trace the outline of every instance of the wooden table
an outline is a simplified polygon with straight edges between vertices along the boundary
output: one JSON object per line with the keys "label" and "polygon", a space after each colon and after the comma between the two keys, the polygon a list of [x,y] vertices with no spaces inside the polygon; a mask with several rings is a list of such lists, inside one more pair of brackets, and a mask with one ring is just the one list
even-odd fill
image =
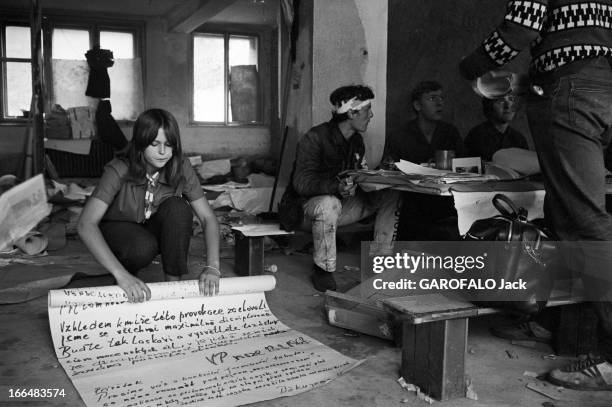
{"label": "wooden table", "polygon": [[391,188],[395,190],[440,196],[450,196],[454,198],[455,209],[457,210],[459,235],[464,235],[475,220],[492,217],[500,214],[492,204],[492,200],[495,194],[502,193],[512,200],[517,206],[525,208],[529,214],[529,219],[540,218],[544,216],[543,207],[545,193],[543,183],[526,179],[510,180],[482,180],[448,183],[436,182],[424,180],[419,176],[406,175],[398,171],[382,171],[378,172],[366,171],[356,171],[351,173],[360,187],[366,191],[373,191]]}

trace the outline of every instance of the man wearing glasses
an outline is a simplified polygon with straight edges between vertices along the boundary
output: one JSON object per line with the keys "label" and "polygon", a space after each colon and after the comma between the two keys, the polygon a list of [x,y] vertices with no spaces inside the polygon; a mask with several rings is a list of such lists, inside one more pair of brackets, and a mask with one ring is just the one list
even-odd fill
{"label": "man wearing glasses", "polygon": [[465,140],[466,156],[478,156],[487,161],[491,161],[494,153],[500,149],[513,148],[517,148],[528,149],[528,145],[523,135],[509,125],[516,115],[516,103],[515,96],[510,94],[505,96],[493,99],[483,98],[482,103],[483,113],[487,120],[471,129]]}

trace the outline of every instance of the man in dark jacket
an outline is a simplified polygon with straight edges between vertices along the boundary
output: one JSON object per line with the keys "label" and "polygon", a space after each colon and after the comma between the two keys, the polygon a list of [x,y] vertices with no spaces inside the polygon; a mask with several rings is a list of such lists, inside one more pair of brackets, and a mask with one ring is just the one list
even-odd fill
{"label": "man in dark jacket", "polygon": [[530,68],[532,83],[527,106],[528,120],[543,174],[546,192],[545,213],[547,220],[560,238],[572,242],[572,256],[567,256],[572,267],[580,272],[585,286],[585,295],[592,301],[599,318],[602,335],[600,342],[601,357],[587,359],[549,373],[549,380],[559,385],[580,390],[612,390],[612,219],[605,209],[605,178],[604,153],[612,135],[612,69],[610,63],[612,56],[612,0],[600,0],[589,2],[574,0],[539,0],[535,1],[509,1],[504,20],[478,48],[461,62],[460,71],[466,79],[472,80],[507,63],[524,48],[531,46],[532,58]]}
{"label": "man in dark jacket", "polygon": [[512,127],[510,125],[516,113],[516,105],[515,96],[510,94],[503,97],[493,99],[483,98],[482,100],[483,112],[487,120],[471,129],[465,139],[466,155],[471,157],[478,156],[487,161],[491,161],[495,152],[501,149],[512,148],[517,148],[528,149],[528,145],[526,140],[523,135]]}
{"label": "man in dark jacket", "polygon": [[371,104],[374,94],[370,88],[363,86],[347,86],[336,89],[330,96],[332,107],[332,119],[309,130],[300,140],[297,147],[294,171],[292,175],[292,187],[303,199],[304,223],[302,227],[312,229],[314,249],[314,262],[312,280],[317,291],[336,290],[336,283],[332,274],[336,269],[336,230],[338,226],[350,224],[376,213],[374,237],[375,241],[388,244],[394,239],[399,195],[396,191],[389,190],[367,193],[359,189],[350,176],[344,177],[340,174],[344,171],[367,168],[364,143],[361,133],[365,132],[372,117]]}
{"label": "man in dark jacket", "polygon": [[[411,105],[417,117],[409,122],[403,131],[389,136],[386,142],[383,155],[385,162],[392,161],[406,160],[418,164],[425,163],[434,158],[436,150],[453,150],[456,157],[464,157],[464,144],[459,132],[455,126],[442,120],[446,102],[443,88],[441,84],[435,81],[422,81],[415,86],[411,93]],[[452,197],[443,197],[423,194],[415,192],[403,192],[402,197],[402,205],[399,224],[398,239],[403,240],[455,240],[459,238],[459,233],[456,220],[457,215]]]}
{"label": "man in dark jacket", "polygon": [[463,142],[456,127],[442,120],[445,106],[445,98],[442,85],[435,81],[423,81],[416,85],[411,94],[411,105],[417,117],[408,123],[404,132],[390,135],[385,145],[384,154],[385,159],[392,158],[395,163],[401,159],[420,164],[432,159],[436,150],[453,150],[456,157],[462,157],[464,148]]}

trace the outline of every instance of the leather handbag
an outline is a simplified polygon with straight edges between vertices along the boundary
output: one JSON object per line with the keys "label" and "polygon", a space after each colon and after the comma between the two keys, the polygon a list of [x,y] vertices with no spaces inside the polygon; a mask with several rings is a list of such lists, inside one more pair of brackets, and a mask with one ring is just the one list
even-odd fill
{"label": "leather handbag", "polygon": [[500,214],[491,218],[476,220],[463,238],[468,241],[490,242],[488,252],[487,267],[484,271],[486,277],[500,282],[502,278],[505,282],[523,281],[526,286],[519,291],[513,292],[498,285],[494,289],[475,294],[473,302],[481,306],[500,308],[525,314],[535,314],[542,310],[549,298],[554,280],[553,274],[549,266],[554,256],[556,249],[553,233],[537,222],[527,221],[528,211],[522,207],[518,208],[506,195],[496,194],[491,201]]}

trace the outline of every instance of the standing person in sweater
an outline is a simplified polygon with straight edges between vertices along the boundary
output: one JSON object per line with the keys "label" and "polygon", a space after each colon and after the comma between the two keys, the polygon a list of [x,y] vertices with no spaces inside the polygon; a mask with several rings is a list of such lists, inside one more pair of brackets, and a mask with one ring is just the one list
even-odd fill
{"label": "standing person in sweater", "polygon": [[[371,110],[371,103],[374,98],[374,94],[370,87],[356,85],[340,87],[331,93],[332,116],[331,120],[314,127],[301,137],[296,150],[296,157],[290,183],[282,200],[292,201],[294,205],[299,205],[304,218],[297,219],[297,227],[313,231],[313,273],[311,279],[317,291],[336,290],[336,283],[332,273],[336,270],[336,227],[354,223],[376,213],[374,241],[384,244],[390,244],[395,237],[399,192],[391,190],[376,191],[367,193],[359,188],[352,178],[342,174],[345,170],[367,169],[364,143],[362,133],[366,131],[373,114]],[[283,225],[283,211],[279,210],[279,217]],[[287,199],[288,195],[294,195],[298,198]]]}
{"label": "standing person in sweater", "polygon": [[527,142],[522,134],[510,126],[510,124],[514,118],[516,113],[516,105],[515,96],[511,94],[502,97],[493,99],[483,98],[482,101],[483,113],[487,120],[471,129],[465,139],[466,156],[477,156],[486,161],[491,161],[494,153],[500,149],[511,148],[517,148],[528,149]]}
{"label": "standing person in sweater", "polygon": [[[600,321],[600,357],[590,358],[550,372],[548,380],[565,387],[583,390],[612,390],[612,230],[612,219],[605,209],[605,178],[604,153],[612,135],[612,69],[610,63],[612,56],[612,0],[581,2],[574,0],[540,0],[536,1],[509,1],[504,20],[477,49],[460,63],[460,70],[466,79],[473,80],[487,72],[501,67],[515,57],[523,49],[531,45],[532,60],[530,65],[531,89],[528,99],[528,118],[543,174],[546,192],[545,215],[552,228],[562,240],[576,241],[574,254],[583,253],[568,260],[582,276],[588,298],[592,300]],[[589,241],[586,245],[579,241]]]}

